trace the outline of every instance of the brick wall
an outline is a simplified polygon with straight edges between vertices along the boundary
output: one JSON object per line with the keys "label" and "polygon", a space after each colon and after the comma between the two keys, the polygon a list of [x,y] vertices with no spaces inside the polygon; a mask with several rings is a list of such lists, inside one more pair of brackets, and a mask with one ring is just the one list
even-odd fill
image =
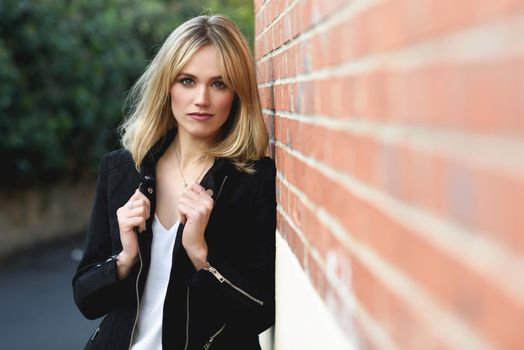
{"label": "brick wall", "polygon": [[345,335],[359,348],[449,349],[524,349],[524,0],[455,1],[447,0],[255,0],[256,32],[255,48],[263,110],[272,134],[272,153],[277,162],[278,231],[300,263],[304,273]]}

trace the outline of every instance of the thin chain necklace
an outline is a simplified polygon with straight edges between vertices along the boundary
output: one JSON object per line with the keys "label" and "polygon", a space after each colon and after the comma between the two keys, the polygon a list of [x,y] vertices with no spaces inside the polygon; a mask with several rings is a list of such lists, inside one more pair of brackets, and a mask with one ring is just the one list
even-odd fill
{"label": "thin chain necklace", "polygon": [[[175,148],[175,156],[177,160],[177,162],[178,168],[183,180],[184,184],[184,188],[185,188],[189,185],[188,184],[182,171],[179,158],[178,153]],[[195,181],[198,183],[199,178],[201,177],[207,167],[207,164],[202,170],[198,176]]]}

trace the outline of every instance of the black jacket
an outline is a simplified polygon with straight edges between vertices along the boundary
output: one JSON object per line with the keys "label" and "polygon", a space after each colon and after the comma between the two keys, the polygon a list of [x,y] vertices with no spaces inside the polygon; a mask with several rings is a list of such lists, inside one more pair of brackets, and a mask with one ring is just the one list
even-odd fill
{"label": "black jacket", "polygon": [[[268,156],[254,162],[256,174],[249,175],[239,171],[226,159],[218,158],[200,182],[202,186],[213,190],[214,205],[205,233],[208,250],[208,261],[213,268],[196,271],[181,244],[183,225],[179,226],[173,253],[172,268],[164,305],[162,341],[164,349],[260,349],[258,334],[274,324],[274,281],[276,210],[274,161]],[[74,299],[78,307],[87,318],[92,319],[106,315],[86,345],[86,349],[129,349],[137,317],[138,302],[143,292],[150,261],[153,215],[146,221],[146,232],[138,235],[140,261],[125,280],[118,280],[115,255],[122,250],[116,211],[125,204],[139,186],[151,203],[151,214],[155,213],[155,164],[177,133],[173,128],[150,150],[138,173],[129,152],[121,149],[108,154],[102,158],[92,214],[87,234],[85,251],[73,280]]]}

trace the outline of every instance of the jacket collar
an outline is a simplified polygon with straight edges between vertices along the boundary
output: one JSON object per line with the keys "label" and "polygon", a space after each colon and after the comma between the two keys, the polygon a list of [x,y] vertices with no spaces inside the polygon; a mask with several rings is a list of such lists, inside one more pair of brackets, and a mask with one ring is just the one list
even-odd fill
{"label": "jacket collar", "polygon": [[[155,182],[155,171],[157,162],[167,149],[176,136],[177,130],[176,127],[168,130],[165,135],[160,138],[151,148],[147,153],[140,167],[140,173],[141,181],[149,183]],[[207,189],[212,189],[214,193],[212,197],[215,201],[217,194],[217,187],[221,185],[226,174],[226,170],[232,166],[225,158],[219,157],[215,159],[215,160],[211,168],[206,173],[200,182],[200,185]]]}
{"label": "jacket collar", "polygon": [[155,178],[155,174],[156,164],[158,160],[164,153],[168,147],[174,139],[176,135],[177,129],[173,128],[168,130],[166,134],[159,139],[146,154],[141,164],[140,169],[140,173],[141,177],[146,178],[148,177]]}

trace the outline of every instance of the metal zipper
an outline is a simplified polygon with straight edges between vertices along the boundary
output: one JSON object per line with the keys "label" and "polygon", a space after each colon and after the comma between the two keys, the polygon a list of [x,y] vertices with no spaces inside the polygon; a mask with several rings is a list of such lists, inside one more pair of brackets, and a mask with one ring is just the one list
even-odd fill
{"label": "metal zipper", "polygon": [[[188,350],[189,340],[189,321],[190,317],[189,308],[190,288],[189,285],[187,289],[186,312],[186,341],[185,345],[184,350]],[[227,176],[225,176],[220,187],[217,195],[214,201],[214,205],[216,204],[219,198],[222,191],[224,185],[227,179]],[[215,335],[214,334],[213,339]]]}
{"label": "metal zipper", "polygon": [[218,272],[215,268],[210,265],[209,265],[203,269],[206,270],[210,272],[217,278],[220,283],[226,282],[228,284],[233,288],[252,300],[256,302],[262,306],[264,302],[252,296],[251,295],[235,285],[230,281]]}
{"label": "metal zipper", "polygon": [[189,285],[187,289],[186,308],[186,341],[185,345],[184,350],[187,350],[188,348],[189,336],[189,302],[190,288]]}
{"label": "metal zipper", "polygon": [[209,338],[208,342],[204,345],[204,349],[207,350],[210,348],[215,337],[217,337],[224,329],[226,325],[226,323],[224,323],[224,325],[216,332]]}
{"label": "metal zipper", "polygon": [[137,302],[136,315],[133,326],[131,336],[129,343],[129,348],[130,350],[132,345],[134,334],[134,332],[137,324],[139,313],[140,302],[138,286],[139,281],[142,270],[143,264],[142,255],[141,257],[140,247],[138,243],[138,228],[135,228],[135,233],[137,240],[137,248],[139,257],[140,265],[135,285],[136,297]]}
{"label": "metal zipper", "polygon": [[90,339],[91,343],[93,341],[99,332],[100,330],[100,326],[98,326],[95,331],[91,338]]}

